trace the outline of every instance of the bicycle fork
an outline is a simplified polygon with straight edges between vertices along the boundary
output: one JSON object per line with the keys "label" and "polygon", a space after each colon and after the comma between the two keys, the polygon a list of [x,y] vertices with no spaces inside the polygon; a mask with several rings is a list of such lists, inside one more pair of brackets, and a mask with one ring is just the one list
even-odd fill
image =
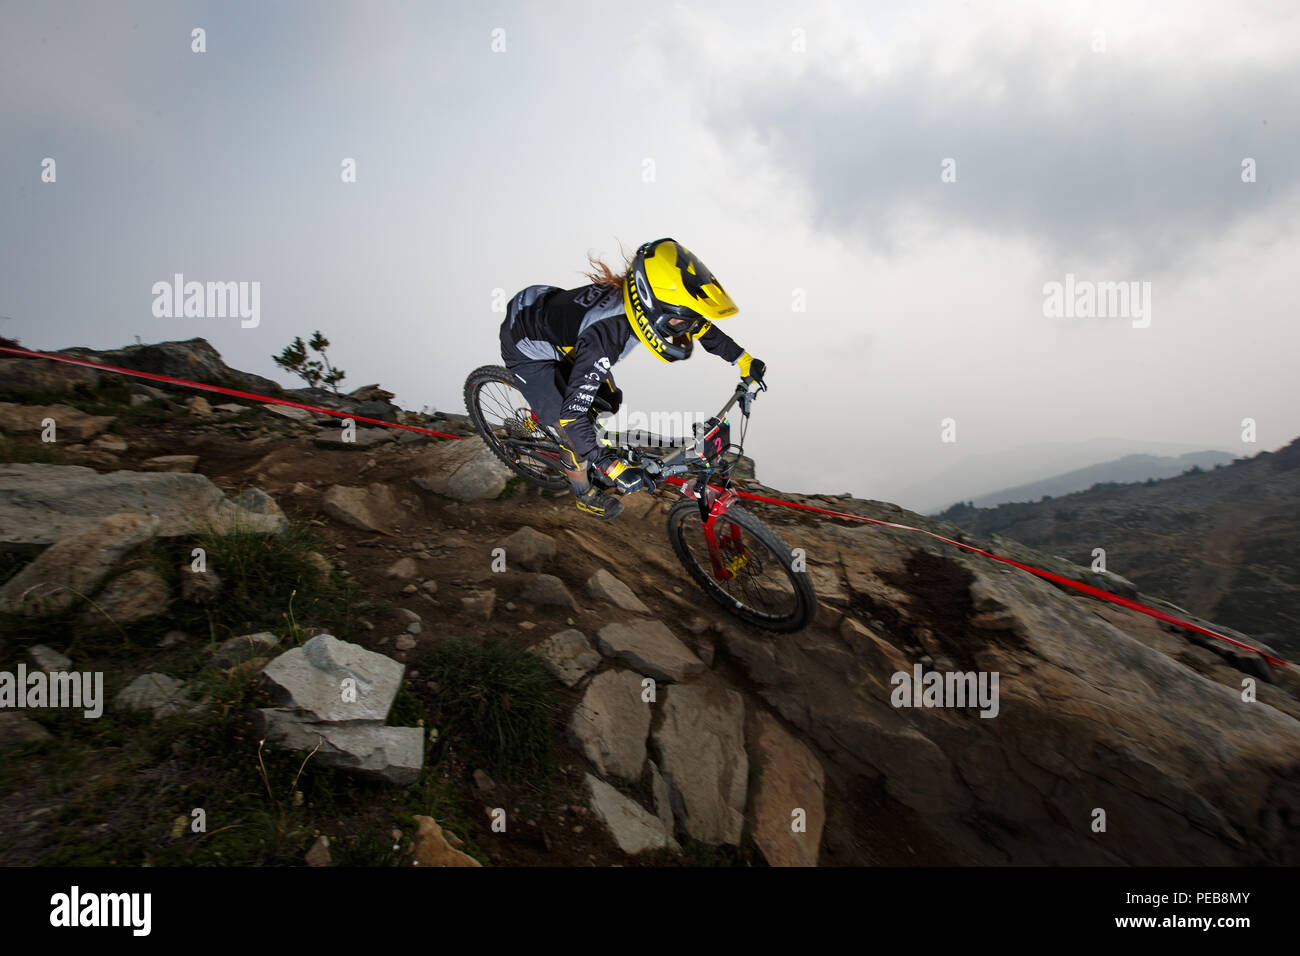
{"label": "bicycle fork", "polygon": [[708,486],[702,477],[689,492],[698,502],[703,530],[714,575],[719,580],[729,580],[748,564],[749,558],[742,542],[739,526],[733,523],[720,539],[717,534],[716,522],[738,499],[738,495],[731,488],[719,488]]}

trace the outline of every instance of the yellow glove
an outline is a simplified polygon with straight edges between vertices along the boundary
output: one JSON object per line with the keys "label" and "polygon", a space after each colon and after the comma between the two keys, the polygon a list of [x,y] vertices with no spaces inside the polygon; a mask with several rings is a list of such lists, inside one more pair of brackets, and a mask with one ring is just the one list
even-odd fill
{"label": "yellow glove", "polygon": [[746,351],[737,361],[737,365],[741,374],[742,380],[747,384],[764,381],[765,363],[761,360],[756,359]]}

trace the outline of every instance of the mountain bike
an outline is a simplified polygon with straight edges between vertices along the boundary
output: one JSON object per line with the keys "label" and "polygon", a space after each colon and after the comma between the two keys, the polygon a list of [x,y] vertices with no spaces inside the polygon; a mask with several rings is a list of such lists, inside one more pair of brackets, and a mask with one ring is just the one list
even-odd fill
{"label": "mountain bike", "polygon": [[[611,441],[625,461],[643,468],[657,487],[674,485],[684,497],[668,511],[667,532],[676,556],[694,581],[712,600],[745,622],[776,632],[793,632],[806,626],[814,616],[817,599],[808,573],[797,569],[793,553],[776,532],[740,505],[732,481],[755,397],[767,387],[761,383],[753,391],[742,381],[719,412],[694,428],[694,436],[667,441],[657,436],[636,443]],[[467,412],[480,437],[500,460],[518,476],[543,490],[565,491],[569,486],[560,463],[567,454],[555,429],[539,421],[504,366],[483,366],[469,374],[464,391]],[[588,465],[589,481],[603,489],[616,492],[614,482],[598,469]],[[729,414],[738,404],[742,415],[739,443],[732,445]],[[612,409],[598,397],[590,414],[595,417]],[[663,455],[647,446],[678,446]]]}

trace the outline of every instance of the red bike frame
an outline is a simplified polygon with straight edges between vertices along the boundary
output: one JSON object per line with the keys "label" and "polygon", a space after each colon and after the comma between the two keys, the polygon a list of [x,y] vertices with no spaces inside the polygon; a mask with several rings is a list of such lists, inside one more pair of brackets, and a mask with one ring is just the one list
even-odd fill
{"label": "red bike frame", "polygon": [[[700,506],[703,529],[714,574],[718,580],[728,580],[736,575],[723,561],[722,552],[725,547],[729,553],[738,557],[744,557],[744,550],[739,526],[732,524],[720,543],[715,527],[717,519],[727,512],[739,497],[734,490],[705,485],[704,498]],[[686,493],[698,499],[698,494],[692,489]]]}

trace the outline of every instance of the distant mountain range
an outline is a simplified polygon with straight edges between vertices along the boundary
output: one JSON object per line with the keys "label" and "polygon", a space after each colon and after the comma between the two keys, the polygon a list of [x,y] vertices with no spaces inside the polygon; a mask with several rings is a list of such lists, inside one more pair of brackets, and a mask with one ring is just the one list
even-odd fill
{"label": "distant mountain range", "polygon": [[963,503],[950,507],[939,515],[980,537],[996,533],[1085,566],[1091,562],[1094,548],[1104,548],[1107,569],[1129,578],[1145,593],[1161,596],[1199,615],[1229,625],[1294,656],[1300,655],[1300,438],[1280,449],[1204,471],[1198,467],[1176,477],[1130,484],[1107,483],[1052,499],[982,508]]}
{"label": "distant mountain range", "polygon": [[[1069,473],[1094,467],[1102,467],[1130,456],[1165,457],[1175,458],[1190,453],[1203,453],[1208,450],[1202,445],[1102,437],[1078,442],[1039,442],[960,458],[955,464],[911,486],[904,505],[930,515],[958,502],[983,502],[1010,489],[1030,484],[1058,479]],[[1093,479],[1072,490],[1080,490],[1099,480],[1143,480],[1170,476],[1166,474],[1130,475],[1126,473]],[[1039,492],[1048,494],[1069,493],[1063,490]]]}
{"label": "distant mountain range", "polygon": [[1197,451],[1175,456],[1162,456],[1147,454],[1130,454],[1117,459],[1076,469],[1045,479],[1027,483],[970,499],[968,503],[978,507],[993,507],[1004,503],[1037,501],[1044,496],[1055,497],[1085,490],[1099,483],[1130,483],[1174,477],[1196,467],[1206,470],[1231,463],[1235,456],[1222,451]]}

